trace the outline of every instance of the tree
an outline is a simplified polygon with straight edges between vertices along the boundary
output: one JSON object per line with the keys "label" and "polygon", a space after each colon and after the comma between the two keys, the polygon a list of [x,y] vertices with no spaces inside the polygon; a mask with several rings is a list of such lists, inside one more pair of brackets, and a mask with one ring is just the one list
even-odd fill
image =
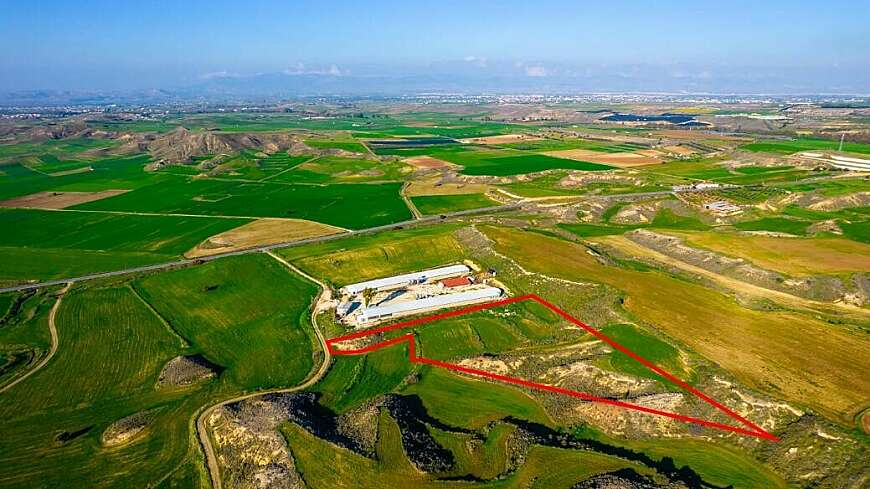
{"label": "tree", "polygon": [[365,305],[368,306],[373,298],[376,292],[375,289],[369,288],[365,288],[362,293],[362,296],[364,300]]}

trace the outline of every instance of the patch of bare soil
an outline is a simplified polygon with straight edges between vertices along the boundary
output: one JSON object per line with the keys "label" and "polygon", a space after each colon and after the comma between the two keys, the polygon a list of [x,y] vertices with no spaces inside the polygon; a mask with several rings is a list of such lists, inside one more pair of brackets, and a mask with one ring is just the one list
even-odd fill
{"label": "patch of bare soil", "polygon": [[209,361],[201,355],[195,355],[191,356],[179,356],[172,359],[164,366],[158,378],[157,387],[170,386],[185,386],[200,382],[217,375],[221,372],[222,368]]}
{"label": "patch of bare soil", "polygon": [[402,160],[406,163],[418,169],[434,169],[448,167],[452,165],[448,162],[429,156],[417,156]]}
{"label": "patch of bare soil", "polygon": [[264,396],[220,408],[208,420],[214,441],[224,486],[238,488],[305,488],[306,486],[296,469],[295,462],[283,438],[278,430],[279,425],[288,419],[288,413],[281,403],[271,402]]}
{"label": "patch of bare soil", "polygon": [[783,208],[789,205],[795,205],[813,210],[822,211],[833,211],[855,207],[861,207],[870,205],[870,192],[858,192],[835,197],[827,197],[815,191],[811,192],[799,193],[790,193],[783,196],[773,198],[759,206],[759,208],[777,210]]}
{"label": "patch of bare soil", "polygon": [[825,211],[833,211],[855,207],[861,207],[870,205],[870,192],[858,192],[847,195],[829,198],[823,198],[807,206],[810,210]]}
{"label": "patch of bare soil", "polygon": [[405,191],[406,195],[411,196],[440,195],[454,195],[465,194],[486,193],[490,188],[488,184],[467,182],[460,180],[445,179],[437,176],[432,178],[413,180],[409,183]]}
{"label": "patch of bare soil", "polygon": [[698,152],[697,150],[686,146],[674,145],[662,147],[661,149],[664,151],[682,156],[691,156],[697,154]]}
{"label": "patch of bare soil", "polygon": [[93,168],[90,166],[86,166],[84,167],[51,173],[48,175],[54,177],[70,175],[74,174],[85,173],[93,171]]}
{"label": "patch of bare soil", "polygon": [[621,184],[640,185],[643,183],[642,179],[634,176],[617,174],[606,172],[573,172],[560,180],[557,184],[561,187],[571,188],[585,186],[592,183],[612,183]]}
{"label": "patch of bare soil", "polygon": [[144,433],[144,432],[156,416],[158,408],[139,412],[118,420],[111,424],[103,433],[101,437],[101,441],[104,446],[113,447],[129,443]]}
{"label": "patch of bare soil", "polygon": [[185,254],[186,258],[195,258],[260,246],[293,241],[339,233],[343,231],[343,229],[311,221],[295,219],[260,219],[211,237],[207,239]]}
{"label": "patch of bare soil", "polygon": [[551,156],[579,161],[605,164],[620,167],[631,167],[664,163],[661,158],[662,154],[653,150],[645,150],[641,152],[619,153],[610,153],[579,149],[573,149],[569,150],[552,151],[543,153]]}
{"label": "patch of bare soil", "polygon": [[130,190],[105,190],[98,192],[55,192],[49,191],[39,192],[16,198],[0,201],[0,207],[13,208],[56,209],[61,209],[89,202],[100,200],[122,194]]}
{"label": "patch of bare soil", "polygon": [[842,235],[842,230],[836,222],[835,220],[827,220],[814,223],[807,228],[807,233],[811,234],[828,233]]}
{"label": "patch of bare soil", "polygon": [[486,144],[490,145],[505,144],[526,141],[533,141],[543,139],[542,137],[524,134],[508,134],[506,135],[501,135],[484,137],[461,139],[460,142],[471,144]]}

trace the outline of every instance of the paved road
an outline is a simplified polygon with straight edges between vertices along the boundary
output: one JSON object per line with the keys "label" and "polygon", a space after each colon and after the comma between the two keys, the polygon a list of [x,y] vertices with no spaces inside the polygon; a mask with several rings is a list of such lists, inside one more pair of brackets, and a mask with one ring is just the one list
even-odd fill
{"label": "paved road", "polygon": [[[188,266],[212,261],[228,257],[324,242],[360,235],[372,234],[383,231],[434,224],[455,218],[471,215],[510,211],[535,202],[531,200],[518,203],[449,213],[438,216],[430,216],[359,230],[353,230],[331,235],[275,244],[219,254],[192,260],[188,259],[114,271],[91,274],[78,277],[65,278],[47,281],[0,288],[0,293],[35,289],[43,287],[80,282],[116,276]],[[603,195],[577,195],[577,199],[600,199],[643,198],[674,194],[671,190],[649,192]],[[815,177],[807,181],[817,181],[844,178],[838,175]],[[761,185],[729,185],[724,188],[757,187]],[[686,189],[679,193],[703,192],[705,190]]]}
{"label": "paved road", "polygon": [[280,243],[213,255],[196,259],[184,259],[156,264],[113,271],[96,273],[80,276],[0,288],[0,293],[35,289],[50,286],[87,281],[111,277],[187,266],[204,263],[229,257],[262,252],[267,252],[279,249],[319,243],[361,235],[373,234],[378,232],[438,223],[447,221],[451,219],[470,215],[509,211],[519,209],[523,204],[510,204],[498,206],[461,211],[435,216],[430,216],[359,230],[353,230],[341,233],[325,236]]}

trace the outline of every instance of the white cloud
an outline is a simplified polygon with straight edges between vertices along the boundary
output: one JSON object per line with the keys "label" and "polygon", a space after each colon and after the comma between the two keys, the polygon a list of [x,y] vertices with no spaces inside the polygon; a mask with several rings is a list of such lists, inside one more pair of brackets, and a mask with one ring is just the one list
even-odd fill
{"label": "white cloud", "polygon": [[525,72],[526,76],[533,77],[547,77],[550,73],[546,68],[542,66],[525,66]]}
{"label": "white cloud", "polygon": [[310,68],[305,66],[305,63],[298,63],[292,68],[285,69],[282,73],[286,75],[320,75],[341,76],[345,74],[335,63],[326,68]]}
{"label": "white cloud", "polygon": [[488,62],[487,58],[483,57],[479,57],[471,55],[462,58],[466,63],[470,63],[480,67],[486,67]]}
{"label": "white cloud", "polygon": [[211,72],[199,75],[199,78],[205,80],[217,79],[230,78],[238,78],[242,76],[241,74],[225,71],[217,71],[215,72]]}

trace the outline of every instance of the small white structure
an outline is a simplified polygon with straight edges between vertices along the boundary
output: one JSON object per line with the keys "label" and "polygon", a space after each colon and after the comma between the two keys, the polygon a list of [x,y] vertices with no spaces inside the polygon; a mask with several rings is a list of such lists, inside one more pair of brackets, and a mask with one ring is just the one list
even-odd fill
{"label": "small white structure", "polygon": [[741,212],[741,208],[738,206],[726,201],[717,201],[704,204],[705,209],[713,211],[714,213],[723,214],[730,214],[737,213]]}
{"label": "small white structure", "polygon": [[341,293],[353,296],[361,293],[367,289],[373,289],[379,291],[395,289],[414,284],[424,283],[430,280],[436,280],[463,274],[470,273],[470,268],[466,265],[454,265],[427,270],[367,281],[349,285],[342,288]]}
{"label": "small white structure", "polygon": [[716,183],[698,183],[693,185],[693,186],[696,190],[700,190],[715,189],[720,187],[720,184]]}
{"label": "small white structure", "polygon": [[438,295],[415,300],[392,303],[381,306],[373,306],[365,308],[359,317],[359,322],[367,322],[392,317],[407,315],[422,312],[433,309],[469,304],[501,297],[503,291],[495,287],[486,287],[458,293]]}

